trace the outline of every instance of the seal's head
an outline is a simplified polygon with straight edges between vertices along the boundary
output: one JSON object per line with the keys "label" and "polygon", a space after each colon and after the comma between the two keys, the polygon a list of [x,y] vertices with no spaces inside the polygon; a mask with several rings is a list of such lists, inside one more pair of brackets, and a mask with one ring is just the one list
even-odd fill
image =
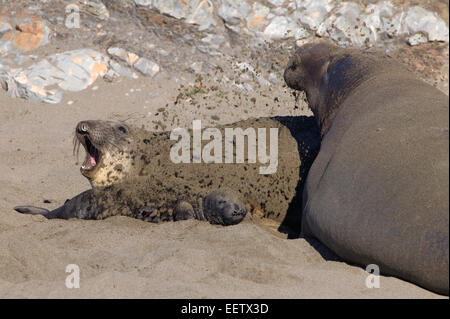
{"label": "seal's head", "polygon": [[107,186],[115,183],[123,179],[131,169],[133,157],[133,150],[132,146],[133,139],[130,127],[122,122],[104,121],[91,121],[83,121],[78,123],[75,130],[74,149],[78,152],[80,144],[85,148],[86,156],[84,161],[80,169],[81,173],[90,181],[93,187],[100,186]]}
{"label": "seal's head", "polygon": [[344,49],[326,42],[306,44],[299,48],[291,58],[288,63],[284,73],[285,82],[290,87],[297,90],[305,91],[310,106],[318,122],[323,137],[331,126],[341,103],[352,91],[362,83],[380,73],[395,73],[401,68],[394,62],[376,52],[365,51],[349,48]]}
{"label": "seal's head", "polygon": [[327,129],[324,122],[327,118],[329,102],[328,86],[329,76],[329,69],[335,58],[341,49],[331,44],[322,42],[318,43],[310,43],[300,47],[290,59],[284,73],[284,78],[287,85],[295,90],[305,91],[310,106],[318,121],[318,123],[321,128],[322,136]]}
{"label": "seal's head", "polygon": [[325,42],[316,44],[312,43],[306,44],[298,49],[290,59],[284,73],[284,78],[287,85],[292,88],[298,90],[304,90],[308,93],[313,93],[314,88],[318,86],[322,77],[326,72],[329,64],[331,51],[339,49],[336,47]]}

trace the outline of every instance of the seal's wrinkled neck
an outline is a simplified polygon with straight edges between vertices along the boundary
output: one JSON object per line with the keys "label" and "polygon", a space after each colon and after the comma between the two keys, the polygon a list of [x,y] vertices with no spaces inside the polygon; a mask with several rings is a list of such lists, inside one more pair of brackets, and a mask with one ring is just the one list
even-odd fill
{"label": "seal's wrinkled neck", "polygon": [[339,110],[339,106],[352,90],[362,83],[366,79],[369,77],[370,71],[369,69],[370,63],[366,63],[358,57],[348,54],[340,54],[335,56],[331,56],[327,64],[326,70],[321,74],[321,78],[317,84],[312,90],[314,93],[308,99],[311,108],[317,119],[321,132],[322,137],[327,133],[333,122]]}

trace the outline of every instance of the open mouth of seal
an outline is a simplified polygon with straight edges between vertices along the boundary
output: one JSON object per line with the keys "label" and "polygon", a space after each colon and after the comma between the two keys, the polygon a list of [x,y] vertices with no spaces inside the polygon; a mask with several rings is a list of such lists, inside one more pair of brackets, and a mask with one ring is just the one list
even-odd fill
{"label": "open mouth of seal", "polygon": [[85,149],[86,155],[86,156],[83,163],[81,167],[81,170],[85,172],[91,172],[95,170],[99,165],[101,161],[102,154],[100,150],[94,146],[88,135],[77,133],[77,138],[80,144],[82,144]]}
{"label": "open mouth of seal", "polygon": [[87,136],[85,136],[84,139],[84,145],[86,152],[86,157],[84,162],[81,167],[83,169],[88,171],[93,170],[96,168],[100,161],[101,157],[101,152],[95,147]]}

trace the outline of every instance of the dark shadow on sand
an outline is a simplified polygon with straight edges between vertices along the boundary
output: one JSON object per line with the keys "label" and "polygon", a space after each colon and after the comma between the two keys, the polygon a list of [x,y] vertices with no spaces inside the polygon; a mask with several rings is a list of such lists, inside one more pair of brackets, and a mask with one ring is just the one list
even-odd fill
{"label": "dark shadow on sand", "polygon": [[318,253],[327,261],[336,261],[345,262],[327,247],[321,243],[321,242],[314,238],[310,237],[306,237],[304,238]]}
{"label": "dark shadow on sand", "polygon": [[[285,218],[277,230],[288,235],[288,239],[293,239],[301,237],[302,208],[303,200],[303,191],[307,175],[312,164],[320,149],[320,132],[315,119],[313,116],[301,116],[297,117],[288,116],[272,117],[272,119],[278,121],[289,129],[292,135],[297,142],[299,155],[301,159],[301,163],[299,181],[296,187],[296,195],[289,204],[288,210]],[[343,261],[337,255],[319,241],[313,238],[306,237],[304,238],[326,261]]]}
{"label": "dark shadow on sand", "polygon": [[320,149],[320,132],[314,117],[312,116],[279,116],[271,118],[287,127],[297,142],[299,155],[301,159],[301,163],[299,181],[296,187],[296,195],[289,204],[288,210],[285,218],[278,229],[281,232],[287,234],[289,239],[297,238],[300,237],[301,226],[302,198],[303,190],[307,174],[312,164]]}

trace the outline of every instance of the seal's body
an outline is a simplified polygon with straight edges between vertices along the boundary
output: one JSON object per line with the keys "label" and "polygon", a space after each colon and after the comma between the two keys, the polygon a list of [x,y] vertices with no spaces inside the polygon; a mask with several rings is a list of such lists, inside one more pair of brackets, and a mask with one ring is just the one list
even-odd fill
{"label": "seal's body", "polygon": [[[291,134],[289,129],[278,121],[267,118],[246,120],[217,128],[223,136],[226,128],[246,131],[248,127],[259,133],[258,128],[265,128],[267,135],[265,149],[258,145],[256,158],[260,158],[259,152],[265,151],[265,156],[274,151],[278,152],[276,171],[272,174],[260,174],[261,161],[249,161],[248,143],[249,137],[245,137],[244,162],[240,163],[192,163],[192,151],[189,163],[174,163],[171,157],[171,150],[177,141],[170,138],[170,132],[151,132],[121,123],[106,121],[83,121],[77,125],[75,135],[75,148],[82,144],[86,151],[86,158],[81,168],[81,173],[91,181],[92,188],[67,201],[64,205],[52,211],[29,206],[19,206],[14,209],[22,213],[41,214],[48,218],[65,218],[101,219],[114,215],[125,215],[153,222],[176,220],[191,218],[208,221],[215,224],[227,225],[239,223],[246,215],[247,211],[261,217],[266,217],[280,222],[284,220],[290,203],[295,195],[300,176],[300,159],[297,142]],[[270,129],[276,129],[278,133],[274,141],[268,137]],[[272,149],[271,141],[275,143],[276,150]]]}
{"label": "seal's body", "polygon": [[381,273],[397,276],[439,293],[449,295],[449,112],[448,97],[438,90],[420,80],[392,59],[375,54],[340,48],[322,43],[305,45],[299,49],[289,63],[284,75],[286,83],[292,88],[306,91],[308,101],[320,126],[322,138],[320,150],[308,174],[303,195],[302,230],[304,236],[314,236],[347,261],[365,266],[375,264],[379,266]]}

